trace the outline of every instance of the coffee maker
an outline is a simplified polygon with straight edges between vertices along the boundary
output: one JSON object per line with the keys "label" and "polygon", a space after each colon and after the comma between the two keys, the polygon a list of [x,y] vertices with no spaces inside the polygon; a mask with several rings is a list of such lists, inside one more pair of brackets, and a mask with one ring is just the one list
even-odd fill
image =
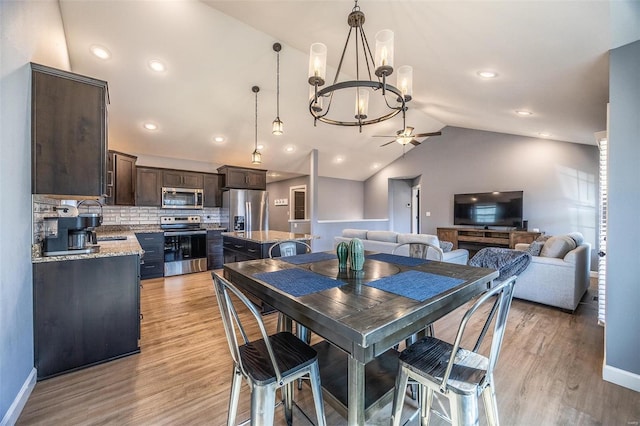
{"label": "coffee maker", "polygon": [[94,253],[99,251],[99,246],[96,245],[96,237],[95,228],[101,224],[102,220],[102,215],[86,214],[73,217],[54,217],[45,219],[45,237],[43,243],[43,254],[47,256]]}

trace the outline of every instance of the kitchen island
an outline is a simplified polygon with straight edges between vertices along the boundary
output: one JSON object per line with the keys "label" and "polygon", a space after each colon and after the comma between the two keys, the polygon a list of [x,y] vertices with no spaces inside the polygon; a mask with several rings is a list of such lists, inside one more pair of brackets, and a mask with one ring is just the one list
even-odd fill
{"label": "kitchen island", "polygon": [[[309,234],[296,233],[268,230],[267,231],[227,232],[222,232],[223,241],[224,263],[229,263],[248,260],[265,258],[269,258],[269,250],[273,244],[281,241],[290,240],[298,241],[309,244],[312,238],[316,238]],[[304,253],[305,246],[301,243],[297,249],[299,254]]]}

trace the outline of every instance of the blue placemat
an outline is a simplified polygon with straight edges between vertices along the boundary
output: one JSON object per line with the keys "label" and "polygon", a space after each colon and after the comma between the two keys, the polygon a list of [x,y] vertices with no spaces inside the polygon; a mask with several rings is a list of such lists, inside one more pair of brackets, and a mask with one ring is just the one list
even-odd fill
{"label": "blue placemat", "polygon": [[298,297],[322,291],[327,289],[344,285],[343,282],[320,275],[307,270],[294,268],[271,272],[257,273],[252,276],[267,283],[293,296]]}
{"label": "blue placemat", "polygon": [[415,258],[385,253],[378,253],[366,256],[367,259],[370,259],[407,266],[416,266],[424,264],[428,262],[428,260],[419,258]]}
{"label": "blue placemat", "polygon": [[368,283],[367,285],[381,290],[416,300],[422,302],[438,294],[446,291],[464,282],[464,280],[420,271],[407,271],[387,277]]}
{"label": "blue placemat", "polygon": [[298,265],[301,264],[310,263],[328,260],[338,258],[335,254],[331,253],[321,252],[315,253],[309,253],[292,256],[282,257],[280,259],[289,263]]}

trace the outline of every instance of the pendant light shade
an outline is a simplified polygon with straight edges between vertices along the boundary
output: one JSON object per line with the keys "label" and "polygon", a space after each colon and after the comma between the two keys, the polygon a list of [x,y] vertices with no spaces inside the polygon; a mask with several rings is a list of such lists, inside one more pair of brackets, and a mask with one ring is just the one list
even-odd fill
{"label": "pendant light shade", "polygon": [[261,164],[261,154],[258,150],[258,145],[257,140],[258,136],[258,124],[257,126],[258,118],[258,93],[260,89],[258,86],[252,86],[252,90],[255,94],[255,139],[254,150],[252,154],[252,164]]}
{"label": "pendant light shade", "polygon": [[411,66],[405,65],[398,68],[398,72],[397,85],[404,97],[405,102],[411,101],[412,97],[412,88],[413,70]]}
{"label": "pendant light shade", "polygon": [[276,53],[277,57],[277,110],[276,117],[272,124],[272,133],[275,135],[282,135],[284,130],[283,127],[283,123],[280,119],[279,114],[279,79],[280,81],[279,53],[282,48],[281,43],[274,43],[273,49]]}

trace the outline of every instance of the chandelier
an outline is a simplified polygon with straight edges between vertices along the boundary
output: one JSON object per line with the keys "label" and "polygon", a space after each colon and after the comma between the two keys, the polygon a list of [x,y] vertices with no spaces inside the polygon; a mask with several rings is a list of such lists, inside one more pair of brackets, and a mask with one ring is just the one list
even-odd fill
{"label": "chandelier", "polygon": [[[323,43],[312,43],[310,50],[308,82],[311,86],[309,110],[314,119],[314,125],[319,121],[329,124],[344,126],[358,126],[362,132],[362,126],[381,122],[391,118],[402,112],[403,116],[407,108],[406,103],[412,99],[412,68],[404,65],[398,69],[398,88],[388,83],[387,78],[393,73],[394,35],[392,31],[387,29],[379,31],[375,38],[375,57],[371,52],[363,27],[365,16],[358,6],[358,0],[356,1],[347,21],[350,27],[338,67],[332,84],[325,87],[327,48]],[[350,90],[354,97],[354,110],[353,119],[343,113],[341,118],[330,114],[334,95]],[[354,34],[355,58],[355,80],[338,81],[352,34]],[[370,99],[377,99],[376,103],[378,107],[373,115],[370,112],[369,103]]]}

